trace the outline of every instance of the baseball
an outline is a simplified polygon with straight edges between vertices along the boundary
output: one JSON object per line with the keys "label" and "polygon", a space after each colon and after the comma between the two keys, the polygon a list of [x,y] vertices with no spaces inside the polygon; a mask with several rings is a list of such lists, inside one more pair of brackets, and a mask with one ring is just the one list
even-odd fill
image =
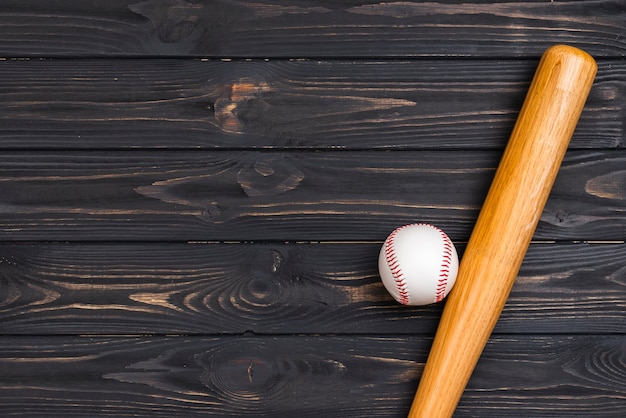
{"label": "baseball", "polygon": [[434,225],[420,223],[402,226],[393,231],[385,241],[380,251],[378,263],[380,276],[385,287],[395,300],[405,305],[426,305],[442,301],[448,294],[454,285],[457,275],[459,262],[455,247],[447,235]]}

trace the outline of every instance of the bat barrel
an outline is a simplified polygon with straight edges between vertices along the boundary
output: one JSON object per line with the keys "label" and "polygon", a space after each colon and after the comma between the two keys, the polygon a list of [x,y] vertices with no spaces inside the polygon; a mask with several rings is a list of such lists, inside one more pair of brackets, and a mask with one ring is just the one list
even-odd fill
{"label": "bat barrel", "polygon": [[529,245],[594,80],[597,69],[594,59],[585,52],[570,46],[556,45],[546,50],[540,62],[461,261],[455,286],[448,297],[422,377],[409,414],[409,418],[432,418],[452,416],[476,364],[505,304]]}

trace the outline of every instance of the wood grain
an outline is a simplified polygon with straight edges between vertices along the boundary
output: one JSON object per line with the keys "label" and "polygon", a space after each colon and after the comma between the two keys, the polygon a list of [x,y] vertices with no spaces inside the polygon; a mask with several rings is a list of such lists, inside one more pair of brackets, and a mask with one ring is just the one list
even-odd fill
{"label": "wood grain", "polygon": [[[375,260],[382,243],[272,244],[169,244],[163,243],[111,244],[5,244],[0,246],[0,334],[26,335],[85,334],[237,334],[249,331],[260,334],[315,334],[324,333],[433,335],[441,312],[442,304],[409,308],[398,305],[386,292],[380,281]],[[626,303],[623,297],[626,290],[626,246],[622,244],[533,244],[496,328],[497,333],[509,334],[530,332],[537,334],[586,333],[625,333]]]}
{"label": "wood grain", "polygon": [[[96,240],[224,241],[273,240],[291,241],[348,240],[382,241],[396,226],[420,220],[437,224],[456,241],[467,241],[501,153],[476,151],[382,152],[155,152],[12,152],[0,156],[0,193],[3,197],[0,221],[0,236],[4,241],[45,240],[91,241]],[[624,224],[625,151],[571,152],[567,156],[535,236],[539,240],[625,240]]]}
{"label": "wood grain", "polygon": [[[489,60],[350,61],[346,60],[321,61],[303,60],[282,61],[156,60],[58,60],[0,61],[0,149],[196,149],[200,148],[265,149],[503,149],[517,115],[536,64],[534,60],[493,61]],[[571,149],[624,148],[626,111],[625,61],[608,60],[600,63],[600,72],[572,142]]]}
{"label": "wood grain", "polygon": [[381,287],[374,262],[382,241],[394,227],[417,220],[436,223],[463,249],[541,53],[549,45],[562,42],[582,47],[599,60],[600,71],[537,233],[507,305],[457,411],[459,417],[625,417],[624,396],[625,186],[626,9],[622,0],[542,1],[435,0],[431,2],[282,0],[2,0],[0,8],[0,417],[244,417],[321,417],[406,416],[443,306],[408,308],[397,305]]}
{"label": "wood grain", "polygon": [[522,1],[498,2],[443,0],[428,2],[383,2],[355,0],[342,2],[274,0],[114,0],[103,2],[66,1],[60,2],[43,2],[35,0],[5,0],[0,7],[0,55],[11,57],[96,56],[156,56],[283,57],[411,57],[434,56],[463,57],[537,57],[551,44],[562,43],[574,44],[599,57],[623,57],[626,50],[623,33],[626,11],[622,0],[591,0],[566,2]]}
{"label": "wood grain", "polygon": [[[253,336],[223,337],[58,337],[43,338],[25,337],[0,338],[0,362],[3,372],[0,382],[0,413],[4,416],[71,416],[78,411],[94,416],[209,416],[230,417],[250,415],[284,417],[292,416],[315,417],[326,414],[336,414],[346,417],[376,416],[385,417],[406,415],[408,405],[425,360],[430,340],[416,337],[303,336],[299,337]],[[575,416],[621,417],[626,412],[623,391],[626,380],[623,371],[625,336],[519,336],[495,337],[488,345],[456,416],[480,416],[485,417],[562,415]]]}

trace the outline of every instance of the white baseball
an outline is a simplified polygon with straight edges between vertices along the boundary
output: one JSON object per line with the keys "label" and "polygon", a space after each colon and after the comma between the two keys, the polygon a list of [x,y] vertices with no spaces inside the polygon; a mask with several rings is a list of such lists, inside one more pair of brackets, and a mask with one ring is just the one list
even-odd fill
{"label": "white baseball", "polygon": [[420,223],[402,226],[393,231],[386,240],[381,249],[378,263],[380,276],[387,291],[400,303],[406,305],[426,305],[442,301],[449,293],[455,282],[459,265],[457,252],[449,237],[440,229],[432,225]]}

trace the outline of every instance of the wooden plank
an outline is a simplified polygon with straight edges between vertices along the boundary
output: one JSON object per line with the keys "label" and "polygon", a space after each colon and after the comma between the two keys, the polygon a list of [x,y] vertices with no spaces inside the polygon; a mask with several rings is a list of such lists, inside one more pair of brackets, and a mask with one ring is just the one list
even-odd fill
{"label": "wooden plank", "polygon": [[[345,336],[251,337],[119,337],[113,338],[43,337],[1,338],[0,362],[3,372],[0,381],[0,412],[4,416],[162,416],[174,417],[204,416],[237,417],[246,416],[301,417],[338,416],[345,417],[380,416],[406,416],[431,340],[414,337],[365,337]],[[621,417],[625,414],[623,360],[626,341],[625,336],[512,336],[493,338],[487,346],[455,415],[488,417],[557,415],[595,417]]]}
{"label": "wooden plank", "polygon": [[[67,149],[174,148],[371,149],[502,149],[508,138],[536,66],[536,61],[442,60],[395,61],[290,61],[106,60],[0,61],[0,149]],[[626,112],[626,63],[622,61],[602,61],[597,79],[571,144],[571,149],[624,148]]]}
{"label": "wooden plank", "polygon": [[80,56],[212,56],[235,57],[334,57],[357,56],[419,57],[426,56],[538,57],[545,48],[554,43],[575,44],[598,56],[624,57],[626,49],[623,33],[626,13],[622,0],[593,0],[562,2],[528,1],[497,2],[442,0],[427,2],[329,1],[251,0],[116,0],[89,3],[79,0],[49,2],[34,0],[4,0],[0,6],[0,55],[21,57]]}
{"label": "wooden plank", "polygon": [[[26,335],[31,334],[236,334],[250,331],[263,334],[316,333],[393,334],[434,334],[441,311],[441,304],[422,307],[405,307],[395,303],[382,286],[377,272],[378,243],[288,244],[145,244],[7,244],[0,246],[0,334]],[[626,333],[625,269],[626,248],[625,244],[533,244],[496,329],[500,333]]]}
{"label": "wooden plank", "polygon": [[[46,241],[141,240],[189,241],[194,240],[223,241],[272,240],[289,241],[348,240],[381,241],[397,226],[417,221],[436,223],[458,242],[468,238],[500,157],[500,152],[439,151],[417,152],[154,152],[136,151],[132,152],[17,152],[0,155],[0,193],[1,197],[0,239],[7,241],[42,240]],[[626,151],[598,151],[592,153],[573,151],[567,155],[535,236],[539,240],[624,240],[626,236],[624,220]]]}

